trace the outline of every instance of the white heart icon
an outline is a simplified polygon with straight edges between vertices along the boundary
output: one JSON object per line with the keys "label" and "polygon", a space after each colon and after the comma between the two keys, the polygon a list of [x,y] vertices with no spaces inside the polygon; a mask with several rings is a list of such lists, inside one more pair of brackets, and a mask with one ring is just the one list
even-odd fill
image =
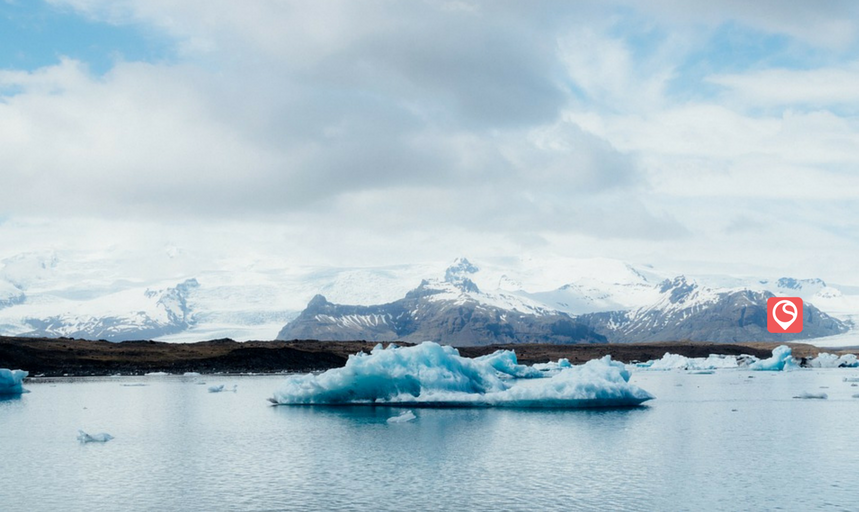
{"label": "white heart icon", "polygon": [[[798,311],[795,304],[789,300],[781,300],[776,303],[772,309],[772,314],[774,321],[781,326],[783,330],[787,330],[796,320],[798,316]],[[776,313],[781,305],[783,312],[791,316],[791,319],[787,321],[780,320],[776,314]]]}

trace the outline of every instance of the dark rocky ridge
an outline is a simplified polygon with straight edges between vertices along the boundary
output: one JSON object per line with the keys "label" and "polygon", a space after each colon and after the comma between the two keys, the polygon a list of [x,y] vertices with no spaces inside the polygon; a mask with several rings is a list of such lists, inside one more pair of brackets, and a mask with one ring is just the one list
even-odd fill
{"label": "dark rocky ridge", "polygon": [[[412,342],[431,340],[455,346],[474,346],[498,344],[537,343],[569,344],[582,343],[605,343],[607,339],[564,313],[534,315],[482,304],[474,300],[435,301],[428,298],[434,293],[424,285],[407,294],[405,298],[391,303],[371,306],[338,305],[329,302],[321,295],[315,296],[300,315],[281,330],[276,339],[306,339],[339,340],[362,339],[380,341],[402,340]],[[460,284],[465,290],[477,289],[473,282],[465,278]]]}

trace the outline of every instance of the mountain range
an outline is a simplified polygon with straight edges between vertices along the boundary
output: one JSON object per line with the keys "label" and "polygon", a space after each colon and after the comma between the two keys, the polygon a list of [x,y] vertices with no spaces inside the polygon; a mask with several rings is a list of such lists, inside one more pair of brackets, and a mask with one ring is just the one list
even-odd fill
{"label": "mountain range", "polygon": [[[128,267],[73,255],[49,253],[17,255],[0,261],[0,335],[64,336],[115,341],[151,338],[168,341],[192,341],[228,337],[236,339],[353,339],[419,341],[430,339],[461,346],[494,343],[583,343],[686,340],[701,341],[780,341],[806,338],[827,346],[859,343],[852,327],[859,312],[859,288],[828,284],[821,279],[749,278],[713,275],[674,276],[647,266],[635,266],[611,259],[504,259],[474,262],[461,257],[449,265],[407,265],[371,268],[351,268],[258,266],[240,271],[179,272],[176,279],[142,279],[130,273]],[[766,331],[766,298],[772,296],[801,296],[806,302],[804,331],[798,335],[772,335]]]}

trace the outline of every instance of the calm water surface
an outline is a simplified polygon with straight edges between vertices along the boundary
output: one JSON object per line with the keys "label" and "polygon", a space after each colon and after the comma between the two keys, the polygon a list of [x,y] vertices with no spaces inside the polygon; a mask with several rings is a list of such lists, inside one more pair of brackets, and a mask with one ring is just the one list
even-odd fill
{"label": "calm water surface", "polygon": [[[137,377],[30,381],[24,386],[32,391],[19,398],[0,400],[0,459],[3,469],[0,493],[1,510],[538,510],[859,510],[859,399],[851,397],[859,391],[843,378],[859,376],[858,370],[807,370],[784,373],[725,371],[710,375],[663,372],[635,373],[632,380],[658,397],[645,407],[624,410],[584,411],[417,409],[414,423],[388,425],[386,419],[402,411],[385,407],[271,407],[265,402],[284,377]],[[78,430],[110,433],[116,438],[108,443],[80,445],[75,439]],[[791,398],[803,392],[828,392],[829,400],[800,400]],[[238,385],[237,392],[212,394],[206,390],[212,384]],[[143,381],[144,387],[122,386]]]}

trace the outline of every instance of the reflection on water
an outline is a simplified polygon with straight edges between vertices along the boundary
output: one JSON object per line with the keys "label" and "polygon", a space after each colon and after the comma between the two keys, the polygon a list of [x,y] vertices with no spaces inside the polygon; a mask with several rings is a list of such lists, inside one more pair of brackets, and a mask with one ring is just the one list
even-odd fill
{"label": "reflection on water", "polygon": [[[856,370],[824,370],[774,374],[727,371],[705,376],[672,372],[635,374],[632,380],[658,397],[639,409],[603,410],[413,409],[416,421],[389,425],[386,420],[403,412],[402,408],[355,406],[319,407],[272,407],[266,401],[283,377],[146,377],[146,386],[124,386],[142,378],[68,379],[28,383],[31,394],[0,398],[0,458],[8,469],[0,493],[2,509],[73,510],[113,509],[132,510],[523,510],[527,509],[698,510],[772,509],[801,510],[853,508],[852,479],[859,469],[855,432],[859,414],[859,401],[842,377],[859,375]],[[116,438],[107,443],[82,445],[74,440],[78,429],[109,433]],[[817,392],[823,385],[830,399],[817,401],[791,399],[802,391]],[[211,394],[199,384],[238,386],[238,392]]]}

